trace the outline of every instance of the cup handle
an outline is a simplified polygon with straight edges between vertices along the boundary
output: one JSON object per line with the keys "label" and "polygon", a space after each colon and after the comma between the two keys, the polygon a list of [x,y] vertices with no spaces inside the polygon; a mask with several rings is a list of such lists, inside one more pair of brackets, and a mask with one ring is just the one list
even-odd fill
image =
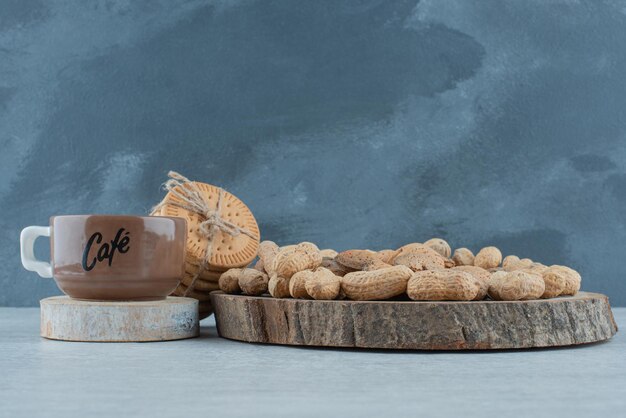
{"label": "cup handle", "polygon": [[37,238],[41,236],[50,237],[50,227],[34,226],[30,226],[23,229],[20,236],[21,259],[23,267],[27,270],[37,272],[42,278],[49,278],[53,277],[52,272],[52,267],[49,262],[41,261],[36,259],[34,253],[34,244]]}

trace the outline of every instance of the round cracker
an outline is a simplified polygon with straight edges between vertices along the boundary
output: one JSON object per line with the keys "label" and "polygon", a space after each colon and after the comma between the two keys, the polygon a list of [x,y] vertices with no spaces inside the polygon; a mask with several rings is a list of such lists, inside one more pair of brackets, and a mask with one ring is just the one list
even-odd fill
{"label": "round cracker", "polygon": [[[188,251],[185,257],[185,262],[187,266],[194,266],[189,269],[194,268],[197,269],[193,271],[195,271],[199,268],[199,264],[197,259],[193,256],[189,255]],[[229,269],[229,268],[218,267],[208,264],[206,269],[203,271],[208,272],[206,271],[210,272],[220,274]]]}
{"label": "round cracker", "polygon": [[175,290],[174,290],[172,294],[179,296],[194,298],[200,301],[209,301],[210,299],[209,292],[205,293],[197,291],[193,289],[188,290],[188,286],[182,283],[181,282]]}
{"label": "round cracker", "polygon": [[200,301],[198,305],[200,311],[212,311],[213,308],[211,302],[209,301]]}
{"label": "round cracker", "polygon": [[[198,277],[204,280],[214,282],[218,282],[219,278],[225,271],[203,270]],[[186,275],[193,276],[199,272],[199,266],[192,264],[187,263],[185,267],[185,271]]]}
{"label": "round cracker", "polygon": [[[220,230],[216,232],[213,242],[213,251],[209,261],[210,269],[215,270],[234,268],[247,266],[256,256],[260,240],[260,232],[255,218],[250,210],[240,199],[225,190],[222,196],[220,217],[252,233],[252,237],[242,233],[234,237]],[[164,205],[160,211],[161,215],[180,217],[187,219],[188,234],[187,239],[187,253],[190,261],[197,266],[206,257],[207,243],[206,237],[200,233],[199,226],[204,220],[203,216],[186,210],[174,205],[168,205],[167,202],[183,203],[179,197],[169,192],[164,199]],[[191,182],[197,186],[211,209],[216,209],[219,192],[219,187],[199,182]]]}
{"label": "round cracker", "polygon": [[203,319],[209,317],[213,312],[213,308],[210,302],[211,301],[200,301],[199,304],[199,319]]}
{"label": "round cracker", "polygon": [[[193,290],[203,293],[208,293],[212,291],[220,290],[219,286],[217,281],[208,281],[198,278],[193,283]],[[182,282],[185,286],[189,287],[193,280],[193,276],[185,274],[182,280]]]}

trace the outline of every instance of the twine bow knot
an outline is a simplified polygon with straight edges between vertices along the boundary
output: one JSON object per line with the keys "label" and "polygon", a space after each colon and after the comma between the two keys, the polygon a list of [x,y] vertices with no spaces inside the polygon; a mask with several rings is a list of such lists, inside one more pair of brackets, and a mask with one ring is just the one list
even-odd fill
{"label": "twine bow knot", "polygon": [[169,205],[179,207],[190,212],[195,213],[204,219],[199,225],[199,233],[207,239],[206,255],[201,261],[198,272],[194,275],[183,296],[186,296],[193,288],[196,281],[203,272],[207,270],[213,251],[213,243],[218,231],[220,231],[233,237],[243,234],[255,239],[255,235],[250,232],[250,231],[222,218],[220,214],[223,197],[225,191],[219,187],[215,210],[210,207],[198,185],[187,178],[176,172],[171,171],[167,173],[169,178],[163,185],[163,188],[181,201],[169,200],[163,200],[151,210],[151,215],[158,213],[162,207]]}
{"label": "twine bow knot", "polygon": [[[201,215],[206,219],[200,223],[199,230],[202,235],[208,238],[212,235],[212,226],[227,234],[235,237],[241,234],[244,230],[235,224],[220,217],[219,212],[219,208],[215,210],[210,210]],[[222,194],[224,189],[220,189],[220,197],[218,197],[218,204],[220,203]]]}

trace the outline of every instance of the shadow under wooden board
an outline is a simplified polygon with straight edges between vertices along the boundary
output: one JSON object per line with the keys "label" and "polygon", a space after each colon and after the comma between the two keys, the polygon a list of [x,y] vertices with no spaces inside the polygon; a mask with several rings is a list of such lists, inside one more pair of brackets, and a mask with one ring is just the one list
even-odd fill
{"label": "shadow under wooden board", "polygon": [[324,301],[231,295],[213,291],[211,295],[219,336],[229,339],[250,342],[305,346],[340,347],[386,349],[446,350],[476,350],[529,348],[563,346],[591,343],[610,339],[618,330],[606,295],[580,291],[576,296],[527,301],[475,301],[467,302],[413,301],[356,301],[342,300]]}

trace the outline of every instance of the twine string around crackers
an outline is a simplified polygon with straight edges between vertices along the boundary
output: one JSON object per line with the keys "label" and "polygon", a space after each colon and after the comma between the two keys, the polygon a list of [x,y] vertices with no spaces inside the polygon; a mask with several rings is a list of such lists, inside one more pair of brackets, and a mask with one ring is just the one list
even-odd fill
{"label": "twine string around crackers", "polygon": [[160,209],[167,205],[175,206],[199,215],[203,220],[199,225],[199,233],[207,239],[206,255],[201,261],[198,271],[193,276],[183,295],[187,296],[190,291],[193,290],[195,283],[202,273],[208,269],[209,263],[212,256],[214,247],[213,243],[218,231],[220,231],[233,237],[243,234],[255,239],[255,235],[246,229],[239,226],[234,223],[224,219],[220,215],[222,202],[224,193],[224,189],[218,187],[218,194],[215,210],[210,207],[198,185],[179,173],[169,170],[168,175],[169,179],[163,184],[163,188],[181,201],[169,200],[163,200],[159,204],[152,208],[151,215],[158,213]]}

